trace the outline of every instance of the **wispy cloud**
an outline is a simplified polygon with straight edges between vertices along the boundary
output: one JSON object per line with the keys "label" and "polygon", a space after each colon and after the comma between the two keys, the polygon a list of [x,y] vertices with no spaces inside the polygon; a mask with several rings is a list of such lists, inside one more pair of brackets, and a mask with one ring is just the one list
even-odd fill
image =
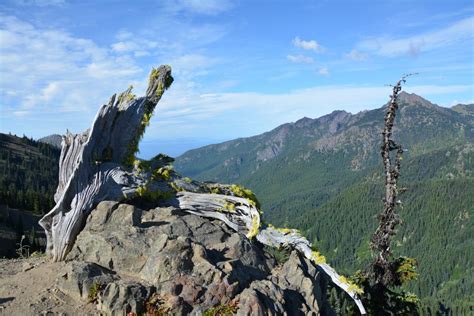
{"label": "wispy cloud", "polygon": [[459,21],[445,28],[407,37],[398,38],[388,37],[381,37],[368,39],[364,40],[357,45],[358,50],[388,57],[394,57],[404,55],[416,56],[422,52],[428,51],[466,41],[472,42],[474,35],[474,17],[470,17]]}
{"label": "wispy cloud", "polygon": [[123,56],[119,56],[87,39],[75,37],[64,31],[37,28],[33,25],[11,16],[0,15],[0,42],[2,43],[0,53],[0,90],[3,106],[10,106],[22,115],[50,109],[54,107],[53,111],[88,111],[91,107],[103,102],[103,92],[119,91],[133,82],[136,75],[143,71],[132,59]]}
{"label": "wispy cloud", "polygon": [[325,76],[329,76],[330,73],[328,68],[326,67],[321,67],[318,71],[319,74]]}
{"label": "wispy cloud", "polygon": [[20,5],[26,6],[30,6],[32,5],[41,7],[52,6],[59,6],[64,4],[67,2],[64,0],[17,0],[13,1]]}
{"label": "wispy cloud", "polygon": [[169,0],[164,2],[165,8],[171,11],[178,12],[188,12],[196,14],[212,15],[216,15],[227,11],[233,7],[232,1],[228,0]]}
{"label": "wispy cloud", "polygon": [[321,53],[325,50],[324,49],[316,40],[301,40],[299,37],[295,37],[292,42],[294,46],[305,50],[310,50],[319,53]]}
{"label": "wispy cloud", "polygon": [[[100,45],[93,40],[76,36],[63,30],[43,27],[16,17],[0,13],[0,89],[2,129],[18,130],[36,136],[63,131],[67,127],[75,133],[87,128],[99,105],[107,101],[112,94],[122,91],[131,84],[135,87],[136,94],[141,95],[146,87],[146,79],[149,69],[158,62],[171,64],[176,81],[173,87],[175,104],[170,105],[177,114],[187,112],[184,102],[190,94],[199,94],[204,84],[199,78],[207,75],[212,67],[220,62],[219,58],[208,56],[203,48],[216,41],[224,35],[225,29],[216,24],[196,24],[171,15],[165,17],[167,25],[157,38],[153,27],[159,28],[164,21],[159,22],[148,28],[135,30],[121,29],[115,35],[116,41],[106,46]],[[221,91],[236,84],[224,76],[222,80],[213,82],[214,87],[220,86]],[[60,123],[50,124],[54,119],[58,119]],[[19,124],[4,123],[16,120]],[[38,124],[30,124],[36,120]]]}
{"label": "wispy cloud", "polygon": [[[166,135],[171,138],[195,136],[197,126],[207,126],[199,132],[202,137],[212,137],[218,132],[221,137],[227,139],[258,134],[269,130],[281,124],[297,120],[304,116],[318,117],[336,110],[344,110],[354,113],[364,110],[378,108],[387,102],[387,87],[383,86],[319,86],[311,88],[295,90],[284,93],[261,93],[253,92],[231,93],[211,93],[198,95],[191,92],[186,94],[176,92],[171,89],[157,111],[158,120],[153,119],[147,135]],[[430,85],[406,86],[406,91],[430,98],[439,95],[455,94],[472,90],[474,86],[468,85],[454,85],[448,86]],[[191,125],[195,128],[185,128]]]}
{"label": "wispy cloud", "polygon": [[361,52],[355,49],[352,50],[344,56],[354,61],[363,61],[367,60],[369,54]]}
{"label": "wispy cloud", "polygon": [[132,53],[136,57],[140,57],[152,55],[154,50],[158,47],[159,43],[155,41],[139,38],[125,40],[120,41],[112,44],[111,47],[114,52],[119,53]]}
{"label": "wispy cloud", "polygon": [[295,63],[303,63],[310,64],[314,63],[314,59],[312,57],[303,55],[287,55],[287,60],[288,60]]}

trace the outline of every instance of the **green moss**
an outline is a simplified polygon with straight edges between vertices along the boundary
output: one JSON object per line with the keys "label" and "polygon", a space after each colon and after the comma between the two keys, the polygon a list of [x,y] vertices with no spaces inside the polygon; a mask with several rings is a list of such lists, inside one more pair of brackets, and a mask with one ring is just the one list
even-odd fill
{"label": "green moss", "polygon": [[139,186],[136,191],[137,194],[141,197],[143,197],[146,193],[147,191],[146,186]]}
{"label": "green moss", "polygon": [[159,82],[158,85],[158,87],[155,93],[156,97],[160,98],[162,95],[164,91],[164,87],[162,82]]}
{"label": "green moss", "polygon": [[224,207],[220,209],[217,211],[222,212],[235,213],[236,205],[233,203],[229,202],[225,202]]}
{"label": "green moss", "polygon": [[151,111],[150,113],[146,113],[144,114],[142,119],[141,124],[145,127],[149,126],[151,118],[152,118],[153,114]]}
{"label": "green moss", "polygon": [[408,292],[404,292],[403,295],[403,300],[406,302],[411,303],[417,305],[420,303],[420,300],[416,294]]}
{"label": "green moss", "polygon": [[45,252],[35,251],[29,256],[32,257],[46,257],[46,253]]}
{"label": "green moss", "polygon": [[217,187],[213,187],[209,188],[211,194],[221,194],[221,190]]}
{"label": "green moss", "polygon": [[232,203],[227,202],[224,206],[224,208],[230,212],[235,212],[236,205]]}
{"label": "green moss", "polygon": [[252,224],[251,228],[248,233],[247,236],[249,239],[253,239],[259,232],[260,224],[259,217],[255,216],[253,217],[252,218]]}
{"label": "green moss", "polygon": [[160,73],[158,68],[152,68],[152,69],[149,76],[149,83],[150,83],[158,78],[158,77]]}
{"label": "green moss", "polygon": [[349,280],[345,277],[346,276],[340,275],[338,279],[341,283],[345,284],[349,284]]}
{"label": "green moss", "polygon": [[138,147],[139,143],[142,138],[146,128],[148,126],[151,116],[153,109],[153,108],[149,110],[145,110],[144,116],[143,116],[141,124],[138,126],[135,137],[130,141],[124,161],[123,160],[124,165],[131,167],[136,159],[135,154],[139,151]]}
{"label": "green moss", "polygon": [[144,128],[141,124],[138,128],[136,136],[134,139],[132,139],[128,146],[127,153],[125,156],[123,163],[125,165],[131,167],[133,166],[136,159],[135,155],[138,151],[138,146],[139,142],[141,139],[144,132]]}
{"label": "green moss", "polygon": [[160,177],[161,178],[166,181],[169,181],[171,178],[171,171],[169,168],[165,167],[162,167],[154,171],[152,176],[156,178]]}
{"label": "green moss", "polygon": [[350,292],[357,293],[355,294],[362,295],[364,292],[362,288],[361,288],[357,285],[353,283],[350,283],[347,290]]}
{"label": "green moss", "polygon": [[192,183],[192,179],[191,179],[188,177],[184,177],[183,180],[187,183]]}
{"label": "green moss", "polygon": [[158,190],[150,190],[145,186],[141,186],[137,188],[136,192],[139,197],[146,201],[153,202],[164,200],[171,198],[174,194],[172,191],[163,191],[156,189]]}
{"label": "green moss", "polygon": [[127,103],[134,100],[136,97],[136,95],[132,93],[133,87],[134,86],[130,85],[127,90],[119,94],[117,100],[119,104],[126,102]]}
{"label": "green moss", "polygon": [[92,286],[89,288],[88,295],[88,299],[89,303],[97,303],[99,296],[103,289],[103,285],[98,282],[94,282]]}
{"label": "green moss", "polygon": [[276,230],[284,234],[288,234],[293,232],[293,230],[288,228],[277,228],[275,227]]}
{"label": "green moss", "polygon": [[146,300],[145,305],[145,310],[146,312],[144,316],[161,316],[170,315],[169,311],[170,309],[166,304],[165,300],[160,297],[157,293],[154,293]]}
{"label": "green moss", "polygon": [[411,280],[415,280],[418,278],[418,274],[416,270],[417,261],[413,258],[404,257],[400,257],[396,259],[396,263],[397,267],[396,272],[401,284],[405,284],[407,282]]}
{"label": "green moss", "polygon": [[340,282],[348,286],[348,291],[353,292],[358,294],[362,294],[364,292],[362,288],[361,288],[356,284],[352,281],[348,279],[344,276],[340,275],[338,279]]}
{"label": "green moss", "polygon": [[135,159],[133,164],[135,167],[139,172],[143,171],[147,171],[150,170],[151,166],[150,162],[145,160],[141,160]]}
{"label": "green moss", "polygon": [[318,265],[321,264],[325,264],[326,262],[326,258],[320,252],[313,250],[311,259],[314,263]]}
{"label": "green moss", "polygon": [[231,191],[235,196],[240,197],[247,199],[250,203],[251,204],[257,208],[260,209],[260,204],[257,198],[253,192],[251,190],[239,185],[233,185],[229,186]]}
{"label": "green moss", "polygon": [[237,312],[237,308],[233,305],[229,304],[222,304],[208,310],[203,313],[203,316],[229,316],[233,315]]}
{"label": "green moss", "polygon": [[[149,124],[156,104],[149,100],[145,100],[143,107],[144,111],[143,112],[143,116],[140,124],[137,128],[135,136],[130,142],[123,163],[127,166],[132,167],[135,159],[135,155],[138,151],[138,147],[139,143],[142,138],[146,128]],[[154,72],[158,72],[153,68],[150,78]],[[130,93],[131,89],[130,88],[124,93]],[[122,93],[119,98],[123,98]]]}
{"label": "green moss", "polygon": [[176,192],[185,191],[185,190],[174,182],[170,182],[169,184]]}
{"label": "green moss", "polygon": [[[155,96],[159,98],[160,98],[165,90],[169,88],[174,80],[172,76],[167,76],[165,79],[164,84],[160,81],[157,88],[155,92]],[[160,72],[158,67],[157,69],[153,68],[150,74],[149,79],[149,86],[160,76]]]}

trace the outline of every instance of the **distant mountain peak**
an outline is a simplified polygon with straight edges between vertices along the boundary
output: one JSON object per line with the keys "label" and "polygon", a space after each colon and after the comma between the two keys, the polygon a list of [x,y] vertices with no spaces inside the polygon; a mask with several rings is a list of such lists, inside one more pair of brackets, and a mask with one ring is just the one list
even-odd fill
{"label": "distant mountain peak", "polygon": [[51,145],[57,148],[61,149],[62,136],[58,134],[54,134],[38,139],[39,142],[46,143]]}
{"label": "distant mountain peak", "polygon": [[296,121],[294,124],[297,127],[304,127],[310,125],[312,122],[313,124],[314,119],[309,118],[305,116],[305,117],[302,118]]}
{"label": "distant mountain peak", "polygon": [[399,102],[403,104],[404,103],[408,105],[418,105],[429,108],[438,107],[438,106],[434,104],[420,96],[414,93],[408,93],[404,91],[403,91],[399,94],[398,98]]}
{"label": "distant mountain peak", "polygon": [[329,122],[335,121],[336,124],[342,122],[348,117],[352,114],[343,110],[335,110],[335,111],[317,118],[313,119],[306,117],[306,116],[298,120],[293,125],[299,128],[306,127],[316,122],[320,124],[323,124]]}

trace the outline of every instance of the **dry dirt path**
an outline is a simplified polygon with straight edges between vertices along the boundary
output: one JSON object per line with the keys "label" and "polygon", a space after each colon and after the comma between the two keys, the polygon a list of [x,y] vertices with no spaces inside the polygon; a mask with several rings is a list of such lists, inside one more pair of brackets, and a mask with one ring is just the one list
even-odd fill
{"label": "dry dirt path", "polygon": [[26,259],[0,259],[0,315],[16,315],[20,316],[35,315],[100,315],[93,304],[84,304],[67,295],[58,289],[55,281],[64,263],[52,263],[45,260],[45,258],[30,258]]}

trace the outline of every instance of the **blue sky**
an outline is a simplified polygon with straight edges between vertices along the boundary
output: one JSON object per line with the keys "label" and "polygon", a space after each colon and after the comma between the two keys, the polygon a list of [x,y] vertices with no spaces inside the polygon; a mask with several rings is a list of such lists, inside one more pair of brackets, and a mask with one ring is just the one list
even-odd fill
{"label": "blue sky", "polygon": [[141,147],[143,157],[163,152],[175,155],[189,148],[220,141],[263,133],[283,123],[297,120],[302,117],[318,117],[337,109],[353,112],[379,107],[387,101],[390,90],[385,84],[394,83],[403,73],[419,72],[418,76],[410,78],[405,91],[416,93],[442,106],[474,102],[474,6],[471,1],[321,1],[170,0],[124,1],[60,0],[5,0],[0,5],[0,131],[30,136],[36,138],[54,133],[79,132],[89,127],[100,105],[106,102],[113,93],[123,91],[132,83],[138,96],[143,94],[150,67],[165,63],[173,67],[175,82],[156,110]]}

